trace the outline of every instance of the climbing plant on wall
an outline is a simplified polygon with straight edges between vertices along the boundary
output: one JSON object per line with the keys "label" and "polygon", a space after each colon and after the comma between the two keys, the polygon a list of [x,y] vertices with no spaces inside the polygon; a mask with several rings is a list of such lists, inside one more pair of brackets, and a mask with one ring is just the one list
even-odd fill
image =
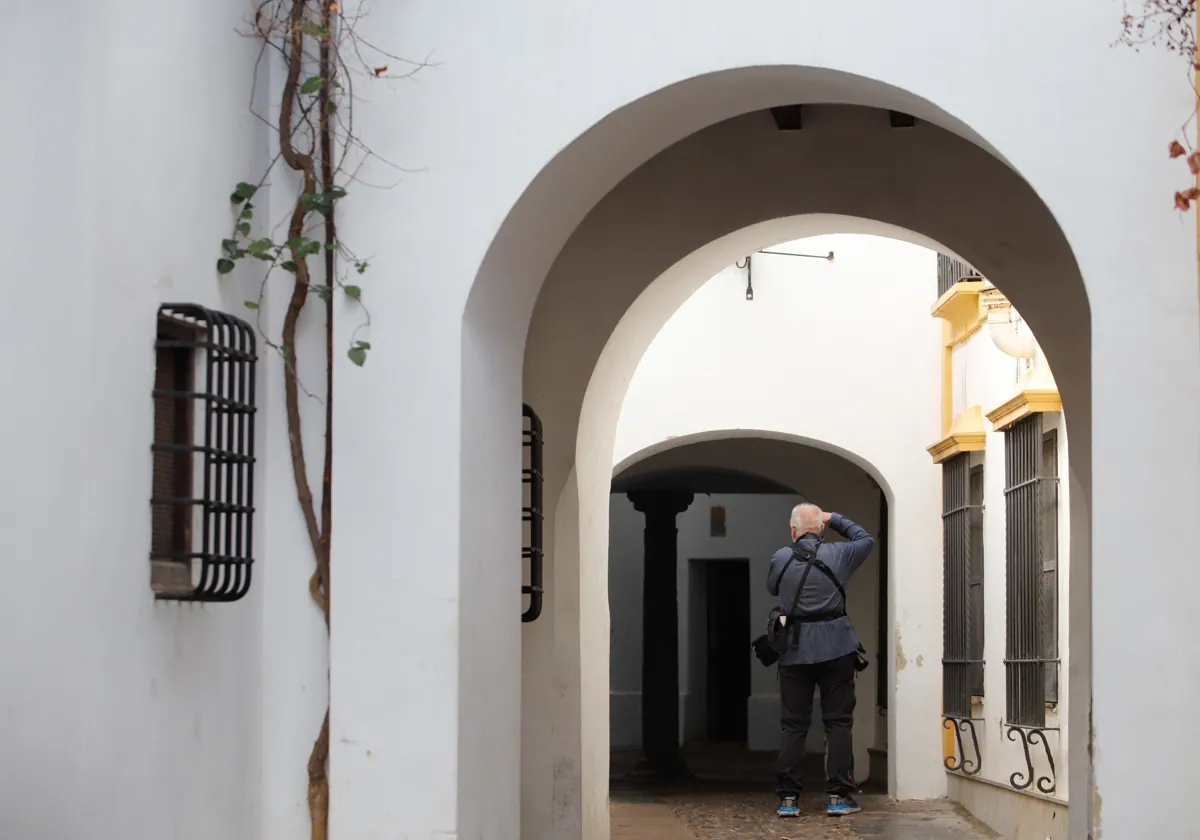
{"label": "climbing plant on wall", "polygon": [[[408,78],[425,66],[389,54],[364,40],[356,29],[363,10],[348,14],[336,0],[261,0],[243,35],[259,40],[261,48],[252,82],[255,92],[274,89],[267,77],[278,72],[284,79],[277,98],[265,111],[251,107],[255,117],[269,126],[277,150],[257,179],[235,184],[230,197],[233,219],[230,235],[220,243],[217,274],[230,275],[241,262],[258,266],[258,293],[245,307],[256,312],[261,339],[282,358],[286,423],[295,488],[315,561],[308,592],[329,628],[332,515],[332,454],[333,382],[335,362],[334,304],[340,297],[360,309],[363,318],[343,349],[354,365],[364,365],[372,345],[363,337],[370,324],[360,279],[370,267],[337,236],[337,209],[358,182],[357,173],[370,158],[391,166],[356,137],[352,117],[355,82]],[[326,840],[329,810],[329,710],[328,705],[307,765],[311,840]],[[296,341],[302,313],[313,298],[323,310],[323,355],[312,372],[323,377],[323,386],[308,387]],[[324,430],[319,508],[309,479],[308,456],[301,427],[301,396],[323,403]],[[255,207],[255,199],[267,184],[293,199],[275,228]],[[262,308],[265,302],[287,300],[281,324],[274,333],[265,323]]]}
{"label": "climbing plant on wall", "polygon": [[[1196,50],[1196,22],[1197,0],[1125,0],[1125,13],[1122,19],[1120,42],[1138,49],[1145,45],[1157,46],[1180,56],[1189,87],[1200,97],[1196,84],[1200,60]],[[1184,158],[1191,176],[1188,186],[1175,192],[1175,206],[1182,211],[1187,211],[1193,202],[1200,200],[1200,184],[1196,180],[1200,173],[1200,151],[1192,140],[1197,112],[1194,108],[1168,146],[1170,158]]]}

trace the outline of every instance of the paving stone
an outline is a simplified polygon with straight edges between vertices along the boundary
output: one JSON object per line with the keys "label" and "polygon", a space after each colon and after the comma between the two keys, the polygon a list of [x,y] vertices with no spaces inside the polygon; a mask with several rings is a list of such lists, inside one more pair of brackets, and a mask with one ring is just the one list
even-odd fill
{"label": "paving stone", "polygon": [[863,812],[835,819],[824,815],[824,798],[812,793],[801,800],[801,817],[782,821],[775,814],[776,800],[771,792],[723,792],[707,789],[698,791],[666,791],[653,794],[615,791],[612,809],[612,837],[624,840],[791,840],[985,840],[998,836],[977,824],[949,802],[893,803],[880,796],[860,796]]}

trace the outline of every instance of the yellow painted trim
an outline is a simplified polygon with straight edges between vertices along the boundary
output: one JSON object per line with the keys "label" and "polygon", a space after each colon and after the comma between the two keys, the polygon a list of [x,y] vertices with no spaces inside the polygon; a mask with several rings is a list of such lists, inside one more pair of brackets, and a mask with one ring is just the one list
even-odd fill
{"label": "yellow painted trim", "polygon": [[986,445],[986,431],[980,406],[976,405],[968,408],[955,419],[948,432],[942,439],[927,448],[935,463],[939,464],[960,453],[984,450]]}
{"label": "yellow painted trim", "polygon": [[944,761],[956,762],[957,758],[957,752],[954,725],[948,727],[946,724],[949,719],[943,716],[942,720],[943,724],[942,729],[942,748]]}
{"label": "yellow painted trim", "polygon": [[950,430],[953,420],[953,348],[951,327],[948,322],[942,322],[943,340],[942,362],[940,434],[944,437]]}
{"label": "yellow painted trim", "polygon": [[931,309],[931,315],[946,322],[950,328],[947,344],[952,347],[964,341],[980,329],[986,321],[986,311],[981,302],[980,295],[989,286],[984,280],[958,281],[935,302]]}
{"label": "yellow painted trim", "polygon": [[1058,412],[1062,410],[1061,400],[1057,389],[1039,388],[1024,388],[1011,398],[985,415],[996,431],[1003,431],[1026,417],[1039,412]]}

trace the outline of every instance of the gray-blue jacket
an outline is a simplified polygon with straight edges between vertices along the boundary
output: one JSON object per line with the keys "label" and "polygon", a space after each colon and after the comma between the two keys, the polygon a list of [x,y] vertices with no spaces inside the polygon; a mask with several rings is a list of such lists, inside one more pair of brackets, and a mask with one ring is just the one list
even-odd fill
{"label": "gray-blue jacket", "polygon": [[[831,660],[853,653],[860,644],[849,617],[843,616],[829,621],[799,624],[798,641],[794,634],[788,650],[780,656],[779,665],[812,664]],[[875,540],[863,527],[835,512],[826,526],[846,538],[847,542],[824,542],[818,547],[817,557],[830,568],[844,588],[852,575],[865,561],[875,545]],[[844,610],[846,606],[832,581],[815,566],[808,575],[796,606],[796,613],[816,615],[835,613]],[[807,563],[787,561],[792,557],[793,546],[778,549],[772,558],[768,573],[767,587],[770,594],[779,598],[779,604],[785,612],[789,611]],[[815,534],[809,533],[801,536],[797,543],[811,546],[819,540]]]}

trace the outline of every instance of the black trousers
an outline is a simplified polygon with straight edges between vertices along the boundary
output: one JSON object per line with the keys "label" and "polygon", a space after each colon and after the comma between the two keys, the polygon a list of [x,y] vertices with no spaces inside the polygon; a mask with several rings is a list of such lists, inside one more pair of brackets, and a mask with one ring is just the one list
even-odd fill
{"label": "black trousers", "polygon": [[843,657],[815,664],[780,666],[778,670],[781,699],[782,744],[777,763],[777,792],[780,797],[798,795],[802,789],[801,780],[806,753],[806,740],[811,724],[815,688],[819,688],[822,720],[825,729],[827,748],[826,754],[827,794],[843,796],[854,792],[852,728],[856,700],[855,689],[855,653]]}

